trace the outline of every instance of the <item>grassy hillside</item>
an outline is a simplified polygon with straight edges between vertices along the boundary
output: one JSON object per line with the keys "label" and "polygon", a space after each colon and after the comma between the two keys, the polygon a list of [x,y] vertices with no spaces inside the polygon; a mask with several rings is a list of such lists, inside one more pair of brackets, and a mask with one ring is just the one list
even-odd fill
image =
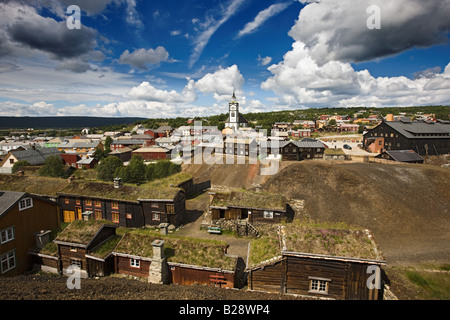
{"label": "grassy hillside", "polygon": [[305,200],[304,214],[317,221],[342,222],[371,230],[388,263],[424,261],[450,261],[450,221],[449,217],[450,199],[450,171],[441,167],[428,165],[383,164],[369,163],[331,163],[323,161],[304,161],[302,162],[283,162],[279,172],[275,175],[265,177],[259,176],[259,165],[187,165],[183,167],[196,177],[210,178],[213,185],[235,188],[251,188],[257,185],[264,191],[282,194],[289,198]]}

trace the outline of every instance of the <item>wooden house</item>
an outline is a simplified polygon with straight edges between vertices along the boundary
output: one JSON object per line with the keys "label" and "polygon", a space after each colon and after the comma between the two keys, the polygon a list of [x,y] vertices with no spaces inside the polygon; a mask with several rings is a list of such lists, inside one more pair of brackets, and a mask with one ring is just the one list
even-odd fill
{"label": "wooden house", "polygon": [[[96,276],[102,276],[110,273],[113,269],[113,259],[112,255],[106,254],[101,248],[109,241],[115,241],[116,230],[116,226],[109,224],[105,221],[92,221],[77,221],[70,224],[57,236],[53,242],[58,246],[59,268],[60,273],[67,274],[67,269],[71,266],[79,267],[81,272],[81,277]],[[109,253],[111,253],[113,248],[110,247]]]}
{"label": "wooden house", "polygon": [[0,191],[0,276],[11,276],[20,274],[31,269],[32,265],[30,256],[26,253],[36,246],[36,235],[59,227],[60,223],[57,203],[50,201],[38,196],[22,192]]}
{"label": "wooden house", "polygon": [[[272,240],[276,248],[277,254],[259,262],[256,256],[258,241],[253,242],[250,251],[248,274],[248,286],[250,290],[254,290],[287,294],[293,294],[311,297],[331,299],[362,300],[383,300],[384,283],[388,281],[382,269],[385,264],[370,234],[363,230],[348,230],[317,228],[301,226],[295,223],[279,229],[280,238]],[[264,259],[260,255],[258,259]]]}
{"label": "wooden house", "polygon": [[212,220],[225,219],[248,219],[249,223],[257,222],[265,222],[278,223],[284,220],[291,221],[294,217],[294,212],[283,195],[279,194],[260,193],[244,191],[234,191],[227,193],[219,193],[211,194],[212,198],[211,202],[209,206],[211,213]]}
{"label": "wooden house", "polygon": [[141,156],[144,161],[149,161],[165,159],[170,159],[171,153],[171,149],[166,148],[164,147],[160,147],[154,146],[152,147],[145,147],[137,149],[133,151],[132,150],[132,155],[137,155]]}
{"label": "wooden house", "polygon": [[[121,274],[144,278],[148,278],[151,283],[150,274],[156,270],[160,270],[162,278],[161,283],[188,285],[197,284],[217,286],[229,288],[241,288],[244,283],[244,274],[245,264],[242,259],[235,256],[226,255],[226,243],[215,241],[145,234],[127,233],[119,242],[113,253],[115,260],[115,272]],[[156,241],[161,239],[164,244],[162,248],[155,248]]]}
{"label": "wooden house", "polygon": [[123,162],[127,162],[131,160],[132,154],[132,149],[127,147],[122,148],[116,149],[115,149],[108,154],[108,157],[113,156],[117,157]]}
{"label": "wooden house", "polygon": [[61,220],[65,222],[71,222],[75,220],[83,220],[83,212],[88,219],[101,220],[108,220],[114,222],[117,226],[137,228],[148,226],[156,226],[162,223],[167,223],[179,226],[183,219],[185,212],[185,192],[178,188],[160,186],[156,187],[135,186],[125,185],[117,188],[111,183],[87,183],[80,181],[73,181],[64,188],[57,195],[57,200],[61,208]]}
{"label": "wooden house", "polygon": [[259,156],[277,155],[281,155],[283,161],[300,161],[308,159],[322,159],[325,149],[325,147],[323,143],[317,140],[311,139],[306,139],[298,141],[264,141],[260,143]]}
{"label": "wooden house", "polygon": [[424,159],[422,157],[412,150],[388,150],[374,157],[378,159],[383,159],[400,162],[409,163],[424,163]]}
{"label": "wooden house", "polygon": [[373,150],[372,144],[381,143],[383,145],[377,146],[376,150],[381,153],[387,150],[412,150],[421,156],[446,154],[450,153],[450,122],[439,120],[437,122],[429,121],[411,121],[408,119],[402,119],[398,121],[384,121],[380,124],[363,135],[363,147],[369,150]]}

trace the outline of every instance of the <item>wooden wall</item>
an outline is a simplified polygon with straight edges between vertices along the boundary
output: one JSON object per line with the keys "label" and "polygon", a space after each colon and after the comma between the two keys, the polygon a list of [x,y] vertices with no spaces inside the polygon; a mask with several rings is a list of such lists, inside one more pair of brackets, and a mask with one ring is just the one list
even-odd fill
{"label": "wooden wall", "polygon": [[[264,267],[259,267],[249,271],[248,280],[248,285],[250,289],[271,292],[279,292],[283,293],[304,295],[337,299],[362,300],[377,300],[383,298],[383,290],[371,289],[367,288],[367,279],[374,273],[367,273],[368,264],[364,263],[303,257],[289,256],[284,256],[282,259]],[[328,280],[328,294],[323,294],[310,291],[310,284],[311,278]]]}
{"label": "wooden wall", "polygon": [[130,258],[119,256],[115,255],[117,256],[114,256],[114,265],[115,273],[125,274],[138,277],[148,277],[149,275],[149,270],[151,263],[150,261],[146,261],[142,260],[140,262],[140,266],[139,268],[133,267],[130,266]]}
{"label": "wooden wall", "polygon": [[235,284],[234,273],[223,273],[215,271],[205,270],[201,270],[192,268],[177,266],[170,266],[171,283],[183,285],[188,285],[197,284],[214,286],[216,285],[215,281],[215,277],[219,277],[224,279],[222,284],[219,285],[225,288],[234,288]]}
{"label": "wooden wall", "polygon": [[11,276],[20,274],[31,269],[32,265],[31,257],[27,255],[28,251],[36,246],[36,239],[35,234],[41,230],[53,230],[58,228],[60,224],[58,204],[48,201],[42,200],[37,197],[32,197],[33,201],[33,207],[20,211],[18,203],[9,211],[0,218],[0,230],[14,226],[15,237],[14,240],[5,243],[0,246],[0,255],[15,249],[16,259],[16,267],[8,271],[0,276]]}

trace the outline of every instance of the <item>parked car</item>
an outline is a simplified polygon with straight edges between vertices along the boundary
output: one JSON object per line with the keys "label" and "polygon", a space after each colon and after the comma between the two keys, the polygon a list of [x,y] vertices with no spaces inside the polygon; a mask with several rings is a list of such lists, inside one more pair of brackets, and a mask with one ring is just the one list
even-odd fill
{"label": "parked car", "polygon": [[352,147],[347,144],[344,144],[343,147],[345,149],[352,150]]}

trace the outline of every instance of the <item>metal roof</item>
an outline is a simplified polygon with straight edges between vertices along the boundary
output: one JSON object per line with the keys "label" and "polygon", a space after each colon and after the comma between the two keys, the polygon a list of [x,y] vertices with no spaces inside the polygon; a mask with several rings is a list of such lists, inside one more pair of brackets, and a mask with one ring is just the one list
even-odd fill
{"label": "metal roof", "polygon": [[[434,123],[429,123],[421,121],[417,122],[388,121],[383,123],[389,126],[403,135],[407,138],[412,138],[443,139],[450,138],[450,124],[438,122]],[[435,135],[437,134],[443,134],[441,135]]]}
{"label": "metal roof", "polygon": [[24,192],[3,191],[0,191],[0,216],[4,214],[6,212],[20,200],[25,194]]}
{"label": "metal roof", "polygon": [[30,165],[37,165],[44,164],[46,159],[51,156],[54,155],[59,155],[60,151],[56,148],[41,148],[37,149],[33,149],[14,151],[9,152],[19,161],[26,161],[30,163]]}

